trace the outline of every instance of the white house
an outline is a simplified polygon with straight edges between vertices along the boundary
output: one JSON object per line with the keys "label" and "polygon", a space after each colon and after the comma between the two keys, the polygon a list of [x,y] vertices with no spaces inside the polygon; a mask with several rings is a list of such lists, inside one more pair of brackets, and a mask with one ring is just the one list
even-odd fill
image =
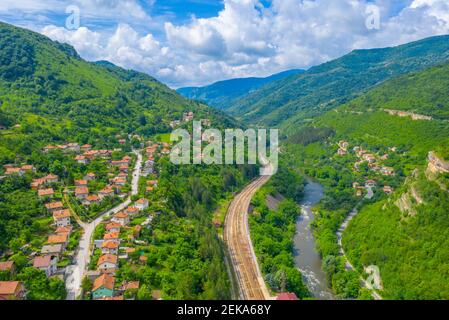
{"label": "white house", "polygon": [[124,226],[128,224],[129,224],[129,216],[128,214],[123,212],[118,212],[120,213],[115,214],[111,220],[120,224],[122,225],[120,226]]}
{"label": "white house", "polygon": [[54,256],[53,259],[51,255],[48,255],[44,256],[39,256],[34,259],[33,266],[45,272],[46,276],[49,277],[53,275],[57,270],[57,264],[58,258]]}
{"label": "white house", "polygon": [[117,266],[117,261],[118,259],[116,255],[108,254],[103,254],[99,259],[97,265],[99,271],[103,273],[106,273],[112,270],[115,270]]}
{"label": "white house", "polygon": [[135,203],[135,207],[139,209],[141,211],[142,211],[148,208],[149,206],[149,201],[147,199],[143,198],[141,199],[140,199]]}
{"label": "white house", "polygon": [[102,254],[106,254],[117,255],[118,253],[119,243],[115,241],[109,240],[108,241],[104,241],[102,245]]}
{"label": "white house", "polygon": [[56,211],[53,213],[53,218],[55,223],[57,227],[65,227],[71,225],[70,215],[71,217],[71,215],[69,210],[67,209],[64,210]]}

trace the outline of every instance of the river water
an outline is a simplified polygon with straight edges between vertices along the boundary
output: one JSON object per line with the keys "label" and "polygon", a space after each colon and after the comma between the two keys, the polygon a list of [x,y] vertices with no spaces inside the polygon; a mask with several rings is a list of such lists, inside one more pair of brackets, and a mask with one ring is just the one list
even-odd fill
{"label": "river water", "polygon": [[323,187],[319,184],[310,180],[305,189],[305,195],[301,203],[302,213],[297,222],[296,228],[297,232],[294,239],[294,249],[295,263],[301,272],[308,288],[314,298],[321,300],[330,300],[335,299],[333,293],[327,286],[326,275],[321,268],[321,258],[316,249],[315,240],[312,233],[311,227],[314,217],[311,208],[323,198],[324,194]]}

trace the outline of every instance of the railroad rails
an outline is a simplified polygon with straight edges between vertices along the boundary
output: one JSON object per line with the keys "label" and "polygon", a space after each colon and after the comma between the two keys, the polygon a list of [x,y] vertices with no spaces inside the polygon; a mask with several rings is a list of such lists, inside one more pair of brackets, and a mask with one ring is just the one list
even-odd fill
{"label": "railroad rails", "polygon": [[265,300],[270,299],[270,295],[262,276],[254,251],[250,237],[248,222],[248,210],[252,198],[259,188],[263,186],[270,178],[269,176],[262,176],[254,181],[239,194],[235,198],[229,207],[225,223],[224,241],[226,243],[233,268],[238,283],[240,299],[245,300]]}

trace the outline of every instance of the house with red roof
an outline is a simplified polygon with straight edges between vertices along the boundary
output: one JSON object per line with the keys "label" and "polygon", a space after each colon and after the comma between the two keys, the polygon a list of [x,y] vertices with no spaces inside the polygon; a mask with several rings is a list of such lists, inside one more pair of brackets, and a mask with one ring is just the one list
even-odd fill
{"label": "house with red roof", "polygon": [[119,246],[119,242],[110,240],[106,241],[104,241],[102,245],[102,254],[106,254],[117,255],[118,253]]}
{"label": "house with red roof", "polygon": [[298,300],[298,299],[295,293],[279,293],[276,299],[277,300],[295,301]]}
{"label": "house with red roof", "polygon": [[26,294],[25,288],[22,282],[16,281],[0,281],[0,301],[3,300],[22,300],[25,298]]}
{"label": "house with red roof", "polygon": [[135,206],[138,210],[142,211],[148,208],[149,206],[149,201],[147,199],[143,198],[136,201]]}
{"label": "house with red roof", "polygon": [[75,197],[80,200],[85,200],[89,195],[89,189],[86,187],[76,187],[75,192]]}
{"label": "house with red roof", "polygon": [[57,263],[58,259],[57,257],[53,257],[49,255],[45,255],[47,256],[36,256],[33,262],[33,267],[41,270],[45,272],[46,276],[49,277],[56,273],[57,269]]}
{"label": "house with red roof", "polygon": [[71,225],[71,218],[70,220],[71,215],[70,210],[66,209],[62,210],[53,212],[53,218],[55,223],[57,227],[66,227]]}
{"label": "house with red roof", "polygon": [[127,213],[123,212],[118,212],[120,213],[115,214],[111,220],[111,221],[119,223],[123,226],[126,226],[130,221],[129,216]]}
{"label": "house with red roof", "polygon": [[107,273],[114,272],[117,267],[118,258],[116,255],[108,254],[103,254],[99,259],[97,263],[98,272],[99,271],[102,273]]}
{"label": "house with red roof", "polygon": [[114,294],[114,292],[115,278],[112,276],[107,274],[103,274],[100,276],[94,281],[92,291],[92,297],[94,300],[108,298],[112,298]]}

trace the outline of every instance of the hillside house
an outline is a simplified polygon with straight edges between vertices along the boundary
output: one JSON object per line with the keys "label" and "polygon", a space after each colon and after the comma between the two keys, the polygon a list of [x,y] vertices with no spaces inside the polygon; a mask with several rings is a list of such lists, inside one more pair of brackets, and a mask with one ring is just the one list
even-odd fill
{"label": "hillside house", "polygon": [[112,241],[118,243],[120,243],[120,233],[118,232],[108,232],[110,233],[106,233],[103,237],[103,240],[106,241]]}
{"label": "hillside house", "polygon": [[116,177],[112,179],[111,178],[110,182],[115,185],[122,187],[125,186],[127,181],[126,178],[118,177]]}
{"label": "hillside house", "polygon": [[70,226],[61,226],[56,229],[55,232],[58,235],[67,235],[69,238],[72,231],[72,227]]}
{"label": "hillside house", "polygon": [[395,172],[394,168],[390,167],[382,167],[380,170],[381,173],[386,176],[392,176],[396,173]]}
{"label": "hillside house", "polygon": [[5,272],[10,274],[8,275],[13,275],[15,272],[14,261],[7,261],[5,262],[0,262],[0,272]]}
{"label": "hillside house", "polygon": [[367,180],[365,186],[368,187],[373,188],[377,186],[377,182],[373,180]]}
{"label": "hillside house", "polygon": [[63,210],[64,208],[63,203],[59,201],[55,202],[52,202],[45,204],[45,206],[50,213],[54,213],[54,212]]}
{"label": "hillside house", "polygon": [[111,185],[107,186],[99,192],[99,196],[102,200],[103,199],[107,197],[111,197],[115,195],[115,192]]}
{"label": "hillside house", "polygon": [[87,187],[88,183],[88,181],[86,180],[75,180],[75,186],[78,187]]}
{"label": "hillside house", "polygon": [[121,287],[120,288],[121,291],[134,290],[138,290],[140,287],[140,282],[138,281],[128,281],[130,282],[124,281]]}
{"label": "hillside house", "polygon": [[45,255],[47,256],[38,256],[34,259],[33,263],[33,267],[41,270],[45,272],[46,276],[49,277],[56,273],[57,269],[57,263],[58,259],[57,257],[53,257],[49,255]]}
{"label": "hillside house", "polygon": [[58,235],[51,235],[48,237],[47,244],[52,245],[61,245],[64,251],[66,247],[68,242],[68,236],[66,235],[60,234]]}
{"label": "hillside house", "polygon": [[23,176],[23,175],[25,172],[19,168],[7,168],[5,172],[5,175],[9,176],[12,175],[16,175]]}
{"label": "hillside house", "polygon": [[122,226],[120,223],[116,222],[111,222],[105,225],[107,226],[105,227],[106,231],[110,232],[111,233],[120,232],[120,230]]}
{"label": "hillside house", "polygon": [[66,209],[62,210],[53,212],[53,217],[55,225],[58,227],[66,227],[71,225],[71,218],[70,220],[71,215],[70,210]]}
{"label": "hillside house", "polygon": [[92,150],[92,145],[88,144],[86,144],[80,147],[80,148],[82,152],[88,152],[88,151]]}
{"label": "hillside house", "polygon": [[123,212],[118,212],[120,213],[115,214],[111,220],[120,224],[122,225],[120,226],[125,226],[130,223],[128,222],[130,221],[129,216],[127,213]]}
{"label": "hillside house", "polygon": [[87,165],[89,161],[87,157],[83,155],[79,155],[75,157],[75,161],[80,164]]}
{"label": "hillside house", "polygon": [[117,255],[118,253],[119,244],[117,241],[107,240],[109,241],[104,241],[102,245],[102,254],[106,254]]}
{"label": "hillside house", "polygon": [[126,213],[131,217],[132,217],[138,214],[139,213],[139,209],[137,207],[132,206],[128,207],[125,211],[125,213]]}
{"label": "hillside house", "polygon": [[147,199],[143,198],[136,201],[135,206],[138,210],[142,211],[148,208],[149,206],[149,201]]}
{"label": "hillside house", "polygon": [[53,174],[50,174],[46,176],[42,179],[44,179],[46,184],[50,184],[57,183],[59,182],[59,178],[58,176]]}
{"label": "hillside house", "polygon": [[55,244],[53,245],[44,245],[41,250],[41,255],[48,255],[54,257],[59,257],[62,255],[63,251],[63,246],[60,244]]}
{"label": "hillside house", "polygon": [[0,281],[0,301],[3,300],[22,300],[25,298],[26,292],[25,288],[22,282],[16,281]]}
{"label": "hillside house", "polygon": [[93,284],[92,293],[92,297],[94,300],[106,298],[112,298],[114,295],[115,278],[112,276],[106,274],[102,274],[101,276],[96,279],[95,280]]}
{"label": "hillside house", "polygon": [[89,195],[89,189],[86,187],[77,187],[75,190],[75,197],[80,200],[85,200]]}
{"label": "hillside house", "polygon": [[33,190],[37,190],[46,183],[45,179],[41,178],[37,179],[33,179],[31,183],[31,189]]}
{"label": "hillside house", "polygon": [[98,270],[102,273],[106,273],[108,274],[112,272],[113,273],[117,267],[117,263],[118,259],[116,255],[108,254],[103,254],[99,259],[97,264]]}
{"label": "hillside house", "polygon": [[383,190],[385,194],[392,194],[394,190],[391,186],[384,186]]}
{"label": "hillside house", "polygon": [[99,204],[101,201],[100,197],[97,195],[90,195],[86,198],[85,203],[88,205]]}
{"label": "hillside house", "polygon": [[87,181],[92,181],[96,179],[96,177],[95,173],[89,172],[91,173],[89,173],[85,176],[82,178]]}
{"label": "hillside house", "polygon": [[41,198],[53,198],[54,194],[54,190],[51,188],[47,188],[49,189],[42,189],[38,190],[38,196]]}

